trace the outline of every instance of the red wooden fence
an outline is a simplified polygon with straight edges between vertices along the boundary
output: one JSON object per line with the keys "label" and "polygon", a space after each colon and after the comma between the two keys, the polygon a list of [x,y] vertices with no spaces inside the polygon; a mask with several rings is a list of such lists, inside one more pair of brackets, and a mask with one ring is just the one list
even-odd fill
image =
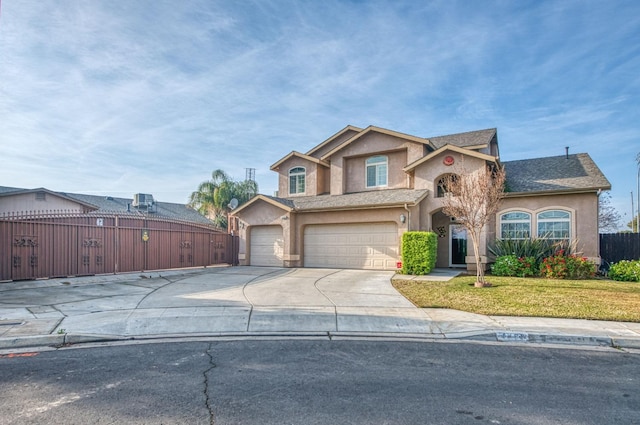
{"label": "red wooden fence", "polygon": [[187,222],[154,218],[132,214],[86,214],[53,212],[44,214],[40,212],[23,215],[0,215],[0,280],[15,280],[85,275],[204,266],[226,263],[236,265],[238,258],[238,238],[210,226]]}

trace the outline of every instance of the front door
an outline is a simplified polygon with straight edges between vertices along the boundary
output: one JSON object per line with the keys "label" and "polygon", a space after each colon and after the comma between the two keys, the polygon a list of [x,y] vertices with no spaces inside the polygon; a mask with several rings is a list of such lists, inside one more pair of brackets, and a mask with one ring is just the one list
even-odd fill
{"label": "front door", "polygon": [[450,267],[466,267],[467,245],[467,231],[464,226],[456,224],[451,224],[450,227]]}

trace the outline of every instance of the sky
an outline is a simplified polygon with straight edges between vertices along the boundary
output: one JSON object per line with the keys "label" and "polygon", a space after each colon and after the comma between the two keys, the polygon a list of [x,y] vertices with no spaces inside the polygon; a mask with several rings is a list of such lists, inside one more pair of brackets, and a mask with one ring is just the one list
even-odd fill
{"label": "sky", "polygon": [[611,203],[627,223],[631,218],[631,191],[637,200],[638,164],[635,157],[640,153],[640,2],[633,0],[388,1],[146,0],[0,0],[0,186],[49,189],[62,192],[131,197],[136,193],[152,193],[157,201],[186,203],[189,195],[218,168],[237,180],[244,180],[247,168],[254,168],[261,193],[272,194],[277,188],[277,174],[268,168],[294,149],[304,153],[348,125],[363,127],[372,125],[422,137],[429,137],[497,127],[501,161],[563,155],[567,145],[572,153],[588,152],[612,184]]}

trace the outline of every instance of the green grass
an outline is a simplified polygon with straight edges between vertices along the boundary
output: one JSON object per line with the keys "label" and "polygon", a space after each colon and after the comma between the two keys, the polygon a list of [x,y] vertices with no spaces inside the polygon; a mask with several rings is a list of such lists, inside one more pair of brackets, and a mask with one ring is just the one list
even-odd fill
{"label": "green grass", "polygon": [[395,288],[418,307],[431,308],[447,308],[488,315],[544,317],[640,322],[640,283],[620,282],[602,279],[584,280],[563,280],[486,276],[493,286],[486,288],[474,288],[475,276],[457,277],[448,282],[437,282],[406,280],[401,276],[397,276],[392,283]]}

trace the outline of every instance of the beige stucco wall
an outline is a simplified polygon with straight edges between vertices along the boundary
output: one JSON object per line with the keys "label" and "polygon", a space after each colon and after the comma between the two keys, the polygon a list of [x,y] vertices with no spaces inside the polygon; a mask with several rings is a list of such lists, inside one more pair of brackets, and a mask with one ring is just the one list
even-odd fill
{"label": "beige stucco wall", "polygon": [[[435,156],[428,161],[418,166],[414,171],[414,189],[429,189],[431,195],[433,196],[438,181],[441,176],[451,173],[456,174],[464,174],[482,169],[486,166],[486,161],[478,158],[463,155],[457,152],[445,151]],[[455,161],[453,165],[449,166],[444,165],[443,161],[446,156],[452,156]]]}
{"label": "beige stucco wall", "polygon": [[37,200],[35,192],[21,194],[11,195],[0,197],[0,214],[5,213],[44,211],[58,211],[63,210],[66,212],[74,212],[81,213],[85,210],[82,205],[76,202],[53,195],[49,193],[45,193],[45,200]]}
{"label": "beige stucco wall", "polygon": [[[324,182],[323,177],[318,171],[319,168],[327,168],[300,157],[293,156],[281,164],[278,168],[279,179],[278,192],[280,197],[301,196],[314,196],[324,192],[318,192],[319,188],[321,191]],[[289,194],[289,171],[296,167],[304,167],[306,171],[305,178],[305,193],[301,194]]]}
{"label": "beige stucco wall", "polygon": [[[336,153],[330,158],[331,164],[331,195],[343,194],[347,191],[359,191],[356,187],[363,187],[359,190],[365,190],[364,169],[360,172],[357,168],[352,171],[347,167],[351,166],[360,167],[360,162],[350,160],[351,158],[368,157],[383,154],[394,156],[394,161],[400,161],[400,156],[395,156],[397,152],[405,156],[400,167],[396,168],[398,164],[392,164],[390,157],[389,172],[389,182],[402,185],[397,187],[407,187],[407,175],[401,168],[420,158],[424,155],[424,144],[410,141],[396,137],[376,132],[370,132]],[[353,182],[349,181],[352,175],[359,180]]]}
{"label": "beige stucco wall", "polygon": [[500,210],[496,215],[494,226],[495,232],[499,232],[499,222],[498,218],[501,214],[510,210],[518,210],[527,212],[532,215],[531,233],[536,233],[536,214],[544,210],[557,209],[570,211],[572,214],[571,239],[577,239],[579,249],[586,257],[596,260],[599,256],[598,213],[598,198],[595,192],[590,193],[574,194],[542,195],[526,197],[506,197],[502,202]]}
{"label": "beige stucco wall", "polygon": [[384,153],[388,160],[388,177],[387,186],[380,188],[366,188],[366,160],[374,155],[369,155],[357,157],[345,158],[345,165],[344,174],[346,178],[345,189],[345,193],[359,192],[369,190],[404,188],[408,187],[408,180],[407,175],[402,169],[407,163],[407,152],[405,148],[404,150]]}

